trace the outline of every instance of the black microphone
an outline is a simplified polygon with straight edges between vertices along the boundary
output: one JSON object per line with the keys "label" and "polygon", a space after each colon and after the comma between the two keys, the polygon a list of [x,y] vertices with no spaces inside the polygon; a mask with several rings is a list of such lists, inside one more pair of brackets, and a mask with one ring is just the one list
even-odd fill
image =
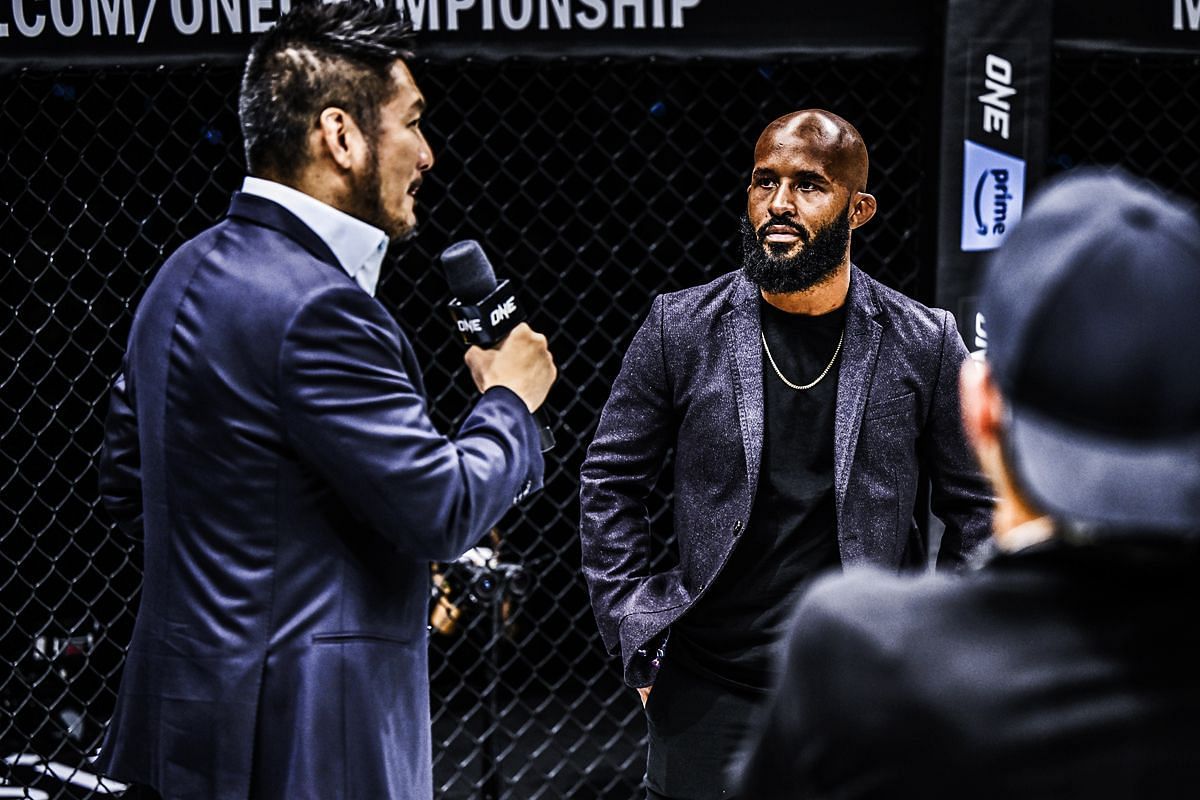
{"label": "black microphone", "polygon": [[[526,319],[526,315],[518,299],[515,287],[506,279],[498,283],[492,265],[476,240],[464,240],[451,245],[442,252],[440,258],[453,298],[449,304],[449,311],[456,328],[466,344],[490,348],[499,344],[514,327]],[[533,414],[538,426],[542,453],[554,448],[555,440],[542,405]]]}

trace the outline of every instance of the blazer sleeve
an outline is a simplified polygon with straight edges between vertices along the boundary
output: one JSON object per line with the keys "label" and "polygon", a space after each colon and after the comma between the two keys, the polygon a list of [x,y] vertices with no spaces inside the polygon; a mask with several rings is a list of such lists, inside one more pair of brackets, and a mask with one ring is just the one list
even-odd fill
{"label": "blazer sleeve", "polygon": [[930,411],[918,444],[931,484],[931,509],[945,526],[937,559],[939,569],[963,564],[974,549],[989,538],[993,503],[991,488],[981,472],[962,425],[958,384],[961,366],[967,355],[952,314],[940,310],[942,321],[941,351]]}
{"label": "blazer sleeve", "polygon": [[[663,335],[664,298],[660,294],[628,348],[581,469],[580,489],[582,566],[602,640],[610,653],[642,646],[641,642],[622,642],[620,632],[621,620],[633,611],[654,610],[654,583],[650,574],[652,553],[648,499],[656,482],[666,454],[673,442],[673,415],[664,356]],[[628,664],[633,652],[622,652],[624,663]]]}
{"label": "blazer sleeve", "polygon": [[124,533],[136,539],[143,538],[143,506],[140,456],[137,421],[126,377],[123,373],[116,380],[110,393],[110,401],[105,423],[104,441],[99,462],[99,485],[102,502]]}
{"label": "blazer sleeve", "polygon": [[352,509],[401,551],[424,560],[453,560],[476,542],[517,500],[542,486],[544,466],[535,422],[518,395],[501,386],[489,390],[477,402],[453,439],[438,433],[428,416],[425,399],[408,373],[399,331],[377,302],[356,287],[326,288],[307,298],[290,322],[281,347],[278,379],[280,404],[288,441]]}

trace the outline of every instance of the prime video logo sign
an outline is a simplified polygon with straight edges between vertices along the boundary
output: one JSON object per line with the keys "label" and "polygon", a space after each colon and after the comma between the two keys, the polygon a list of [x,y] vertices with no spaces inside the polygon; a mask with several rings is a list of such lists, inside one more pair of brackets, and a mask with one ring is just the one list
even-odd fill
{"label": "prime video logo sign", "polygon": [[983,251],[998,247],[1014,224],[1020,219],[1023,207],[1026,165],[1024,160],[967,140],[964,144],[964,170],[961,246],[962,251]]}
{"label": "prime video logo sign", "polygon": [[[1024,160],[969,140],[964,141],[964,166],[961,241],[962,251],[981,251],[997,248],[1021,215],[1025,182],[1025,164]],[[981,126],[983,135],[993,134],[1008,142],[1013,134],[1013,99],[1017,93],[1012,62],[994,53],[987,53],[984,63],[984,92],[977,97],[982,115]]]}

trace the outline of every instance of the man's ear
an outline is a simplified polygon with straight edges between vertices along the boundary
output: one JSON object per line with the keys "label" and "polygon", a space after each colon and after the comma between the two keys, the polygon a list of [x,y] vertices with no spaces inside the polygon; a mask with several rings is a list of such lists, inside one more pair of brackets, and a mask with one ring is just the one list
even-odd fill
{"label": "man's ear", "polygon": [[986,453],[999,451],[1003,434],[1004,410],[1004,401],[992,378],[988,364],[984,361],[967,358],[961,367],[959,382],[961,414],[964,430],[983,462]]}
{"label": "man's ear", "polygon": [[877,208],[877,203],[875,197],[869,193],[861,192],[856,192],[850,215],[850,226],[852,230],[865,224],[872,219],[876,212]]}
{"label": "man's ear", "polygon": [[350,170],[364,159],[367,150],[366,141],[361,130],[351,115],[343,109],[336,107],[327,107],[319,114],[317,145],[321,155],[327,156],[343,170]]}

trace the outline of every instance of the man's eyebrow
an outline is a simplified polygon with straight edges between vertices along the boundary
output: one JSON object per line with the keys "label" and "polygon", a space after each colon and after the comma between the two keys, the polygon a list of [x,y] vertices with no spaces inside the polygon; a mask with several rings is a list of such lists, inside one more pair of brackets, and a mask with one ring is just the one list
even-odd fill
{"label": "man's eyebrow", "polygon": [[811,170],[801,170],[792,175],[793,179],[817,183],[826,184],[830,182],[829,178],[819,172]]}
{"label": "man's eyebrow", "polygon": [[[801,170],[789,175],[793,180],[827,185],[832,182],[827,176],[820,172],[812,170]],[[756,179],[768,177],[778,177],[779,173],[774,169],[767,167],[756,167],[752,173],[752,179]]]}
{"label": "man's eyebrow", "polygon": [[421,113],[425,111],[426,105],[424,98],[417,98],[410,107],[410,112]]}

